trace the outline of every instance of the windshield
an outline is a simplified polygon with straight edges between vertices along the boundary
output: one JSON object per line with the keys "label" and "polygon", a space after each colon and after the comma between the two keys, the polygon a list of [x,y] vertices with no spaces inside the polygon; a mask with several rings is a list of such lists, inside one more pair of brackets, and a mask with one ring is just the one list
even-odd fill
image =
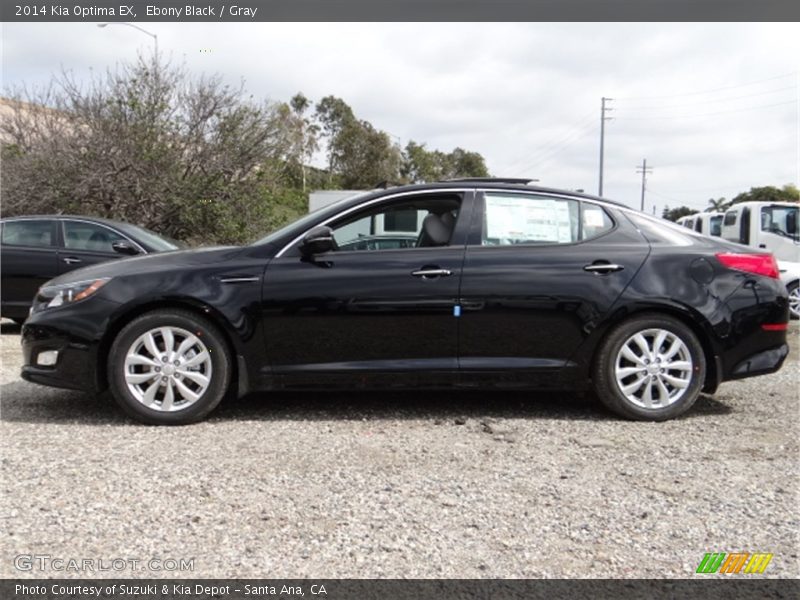
{"label": "windshield", "polygon": [[365,193],[353,195],[340,199],[326,206],[321,207],[298,219],[274,231],[252,243],[251,245],[262,245],[267,244],[283,237],[285,233],[295,228],[302,229],[307,225],[319,219],[320,216],[327,212],[335,213],[341,205],[346,203],[354,198],[367,195],[370,191]]}
{"label": "windshield", "polygon": [[164,251],[174,250],[187,247],[184,244],[158,234],[142,227],[128,223],[120,223],[119,228],[139,241],[159,252]]}

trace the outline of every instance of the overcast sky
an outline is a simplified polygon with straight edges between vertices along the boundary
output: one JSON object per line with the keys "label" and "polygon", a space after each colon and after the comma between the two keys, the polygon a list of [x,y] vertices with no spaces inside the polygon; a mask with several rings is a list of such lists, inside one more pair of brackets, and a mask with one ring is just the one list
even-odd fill
{"label": "overcast sky", "polygon": [[[648,182],[647,210],[685,204],[701,210],[712,195],[730,197],[753,186],[797,183],[800,176],[800,27],[796,24],[503,24],[139,23],[158,36],[159,50],[198,73],[219,73],[235,84],[244,78],[248,92],[275,100],[287,100],[299,90],[315,101],[331,93],[351,104],[357,115],[391,134],[402,146],[410,139],[447,151],[457,146],[483,153],[492,175],[540,178],[543,185],[596,192],[598,184],[599,113],[601,96],[614,98],[606,135],[605,195],[638,207],[641,181],[635,167],[645,158],[654,171]],[[152,46],[151,38],[124,25],[99,29],[93,23],[39,24],[3,24],[3,85],[44,83],[63,66],[80,76],[131,58]]]}

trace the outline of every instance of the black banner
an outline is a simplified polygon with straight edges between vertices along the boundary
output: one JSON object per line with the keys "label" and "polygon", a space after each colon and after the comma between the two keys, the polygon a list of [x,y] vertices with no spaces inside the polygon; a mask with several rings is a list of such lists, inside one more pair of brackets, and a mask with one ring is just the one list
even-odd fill
{"label": "black banner", "polygon": [[265,600],[276,598],[289,599],[354,600],[447,600],[476,599],[496,600],[569,598],[573,600],[594,600],[598,598],[665,600],[699,598],[714,600],[793,598],[800,596],[800,582],[795,580],[756,579],[746,575],[735,575],[719,579],[705,579],[701,576],[685,580],[336,580],[332,579],[194,580],[77,580],[3,580],[0,584],[0,596],[5,600],[116,600],[126,599],[147,600]]}
{"label": "black banner", "polygon": [[0,3],[3,22],[77,22],[81,21],[176,22],[218,21],[222,22],[293,21],[384,22],[394,21],[429,22],[574,21],[800,21],[800,3],[796,0],[112,0],[34,0],[26,1],[4,0]]}

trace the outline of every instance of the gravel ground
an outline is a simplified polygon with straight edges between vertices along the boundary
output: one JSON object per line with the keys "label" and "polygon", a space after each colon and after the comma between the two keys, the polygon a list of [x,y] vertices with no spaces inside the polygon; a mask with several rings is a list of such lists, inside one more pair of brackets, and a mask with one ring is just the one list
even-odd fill
{"label": "gravel ground", "polygon": [[1,344],[3,493],[0,516],[4,533],[0,559],[0,577],[80,575],[73,573],[14,570],[13,556],[40,553],[65,559],[194,558],[194,572],[109,571],[99,576],[290,577],[531,577],[690,577],[705,552],[771,552],[775,555],[764,576],[800,577],[798,508],[799,500],[798,325],[791,325],[792,354],[780,373],[724,385],[714,397],[703,396],[686,417],[657,425],[617,420],[587,401],[564,395],[395,393],[381,396],[360,394],[253,396],[221,406],[208,422],[179,429],[133,425],[109,402],[76,393],[40,387],[19,380],[19,329],[4,323]]}

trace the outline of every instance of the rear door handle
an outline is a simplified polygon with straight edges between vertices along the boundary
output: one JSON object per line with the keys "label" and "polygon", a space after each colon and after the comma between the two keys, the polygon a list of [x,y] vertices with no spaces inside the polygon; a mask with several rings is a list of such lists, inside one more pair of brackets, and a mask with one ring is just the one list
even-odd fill
{"label": "rear door handle", "polygon": [[72,257],[66,257],[62,259],[63,262],[67,264],[77,264],[82,262],[82,260],[78,258]]}
{"label": "rear door handle", "polygon": [[446,277],[452,275],[451,271],[447,269],[435,268],[424,268],[412,272],[411,275],[415,277],[429,278],[442,277]]}
{"label": "rear door handle", "polygon": [[592,264],[584,266],[582,270],[589,272],[604,274],[623,270],[624,266],[616,264],[610,263],[592,263]]}

